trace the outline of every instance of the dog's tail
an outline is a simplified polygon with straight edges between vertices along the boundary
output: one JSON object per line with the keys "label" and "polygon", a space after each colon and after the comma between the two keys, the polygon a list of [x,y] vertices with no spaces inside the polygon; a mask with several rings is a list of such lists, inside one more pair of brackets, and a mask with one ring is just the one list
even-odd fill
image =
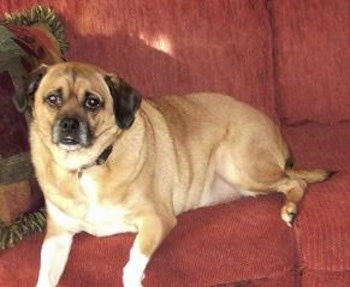
{"label": "dog's tail", "polygon": [[285,170],[286,175],[291,179],[299,179],[303,180],[308,183],[315,183],[324,181],[328,179],[338,172],[331,171],[324,169],[319,168],[305,169],[299,169],[289,168]]}

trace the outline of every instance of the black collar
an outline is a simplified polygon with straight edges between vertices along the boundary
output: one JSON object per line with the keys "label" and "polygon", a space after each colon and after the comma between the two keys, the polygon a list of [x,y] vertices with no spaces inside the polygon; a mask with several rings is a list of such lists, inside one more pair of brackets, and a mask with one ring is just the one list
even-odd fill
{"label": "black collar", "polygon": [[91,163],[81,167],[78,171],[78,177],[80,178],[83,172],[83,171],[96,165],[101,165],[105,163],[110,155],[113,149],[113,145],[110,145],[104,150],[103,151],[94,162]]}
{"label": "black collar", "polygon": [[111,145],[107,147],[99,156],[96,160],[95,163],[97,165],[101,165],[105,163],[110,155],[113,149],[113,145]]}

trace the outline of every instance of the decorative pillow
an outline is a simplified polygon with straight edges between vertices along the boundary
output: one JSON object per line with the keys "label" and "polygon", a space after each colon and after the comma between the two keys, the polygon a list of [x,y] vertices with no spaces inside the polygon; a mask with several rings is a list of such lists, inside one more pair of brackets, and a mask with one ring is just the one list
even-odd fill
{"label": "decorative pillow", "polygon": [[28,134],[27,125],[30,119],[25,92],[26,82],[29,72],[42,63],[51,64],[65,60],[63,56],[68,47],[64,39],[63,28],[61,23],[52,9],[47,7],[37,6],[23,13],[5,14],[0,21],[0,144],[0,249],[13,245],[25,235],[42,230],[45,224],[43,205],[43,197],[35,179],[29,155]]}

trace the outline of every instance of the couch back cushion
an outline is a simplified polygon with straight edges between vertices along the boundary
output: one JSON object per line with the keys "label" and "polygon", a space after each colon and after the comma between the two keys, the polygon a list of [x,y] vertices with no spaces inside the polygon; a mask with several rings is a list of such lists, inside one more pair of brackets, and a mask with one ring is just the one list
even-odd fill
{"label": "couch back cushion", "polygon": [[349,15],[350,7],[350,0],[312,0],[308,1],[300,0],[274,0],[272,4],[273,25],[275,33],[275,45],[277,85],[277,92],[279,100],[280,115],[288,124],[296,124],[306,121],[311,121],[329,124],[333,124],[350,119],[350,19]]}
{"label": "couch back cushion", "polygon": [[67,1],[70,8],[64,10],[75,16],[68,16],[74,39],[71,43],[69,58],[92,62],[120,74],[138,88],[147,96],[159,96],[167,94],[183,94],[195,91],[211,91],[228,93],[257,107],[273,117],[275,113],[275,104],[272,73],[271,32],[264,0],[254,0],[242,1],[238,0],[220,1],[202,0],[182,1],[150,0],[140,1],[136,6],[133,1],[126,0],[122,1],[89,1],[83,6],[74,6],[72,1]]}
{"label": "couch back cushion", "polygon": [[[265,6],[265,0],[233,0],[219,1],[203,0],[181,1],[155,0],[135,1],[126,0],[116,1],[64,1],[46,0],[60,15],[65,22],[65,29],[70,48],[67,59],[85,61],[98,65],[123,77],[146,96],[158,96],[168,94],[183,94],[196,91],[210,91],[227,93],[253,105],[271,116],[275,117],[275,100],[274,96],[271,52],[272,46],[268,12]],[[10,1],[1,1],[0,10],[13,9]],[[28,0],[20,3],[15,9],[22,9],[21,5],[26,7],[38,1]]]}

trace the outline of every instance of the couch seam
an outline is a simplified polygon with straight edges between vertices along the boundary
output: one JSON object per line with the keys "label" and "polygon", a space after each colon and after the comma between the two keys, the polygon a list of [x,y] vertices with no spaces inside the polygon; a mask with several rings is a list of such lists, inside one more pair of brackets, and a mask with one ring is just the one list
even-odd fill
{"label": "couch seam", "polygon": [[336,270],[319,269],[309,268],[305,267],[307,268],[304,268],[304,272],[315,272],[313,273],[320,272],[324,272],[328,274],[345,274],[349,273],[350,275],[350,269]]}
{"label": "couch seam", "polygon": [[275,19],[275,14],[273,0],[265,0],[265,7],[267,14],[268,21],[268,25],[270,30],[271,48],[272,69],[273,85],[273,97],[275,101],[275,112],[281,124],[283,122],[281,98],[281,91],[279,83],[278,78],[280,71],[278,64],[278,45],[277,41],[278,37],[278,32]]}

